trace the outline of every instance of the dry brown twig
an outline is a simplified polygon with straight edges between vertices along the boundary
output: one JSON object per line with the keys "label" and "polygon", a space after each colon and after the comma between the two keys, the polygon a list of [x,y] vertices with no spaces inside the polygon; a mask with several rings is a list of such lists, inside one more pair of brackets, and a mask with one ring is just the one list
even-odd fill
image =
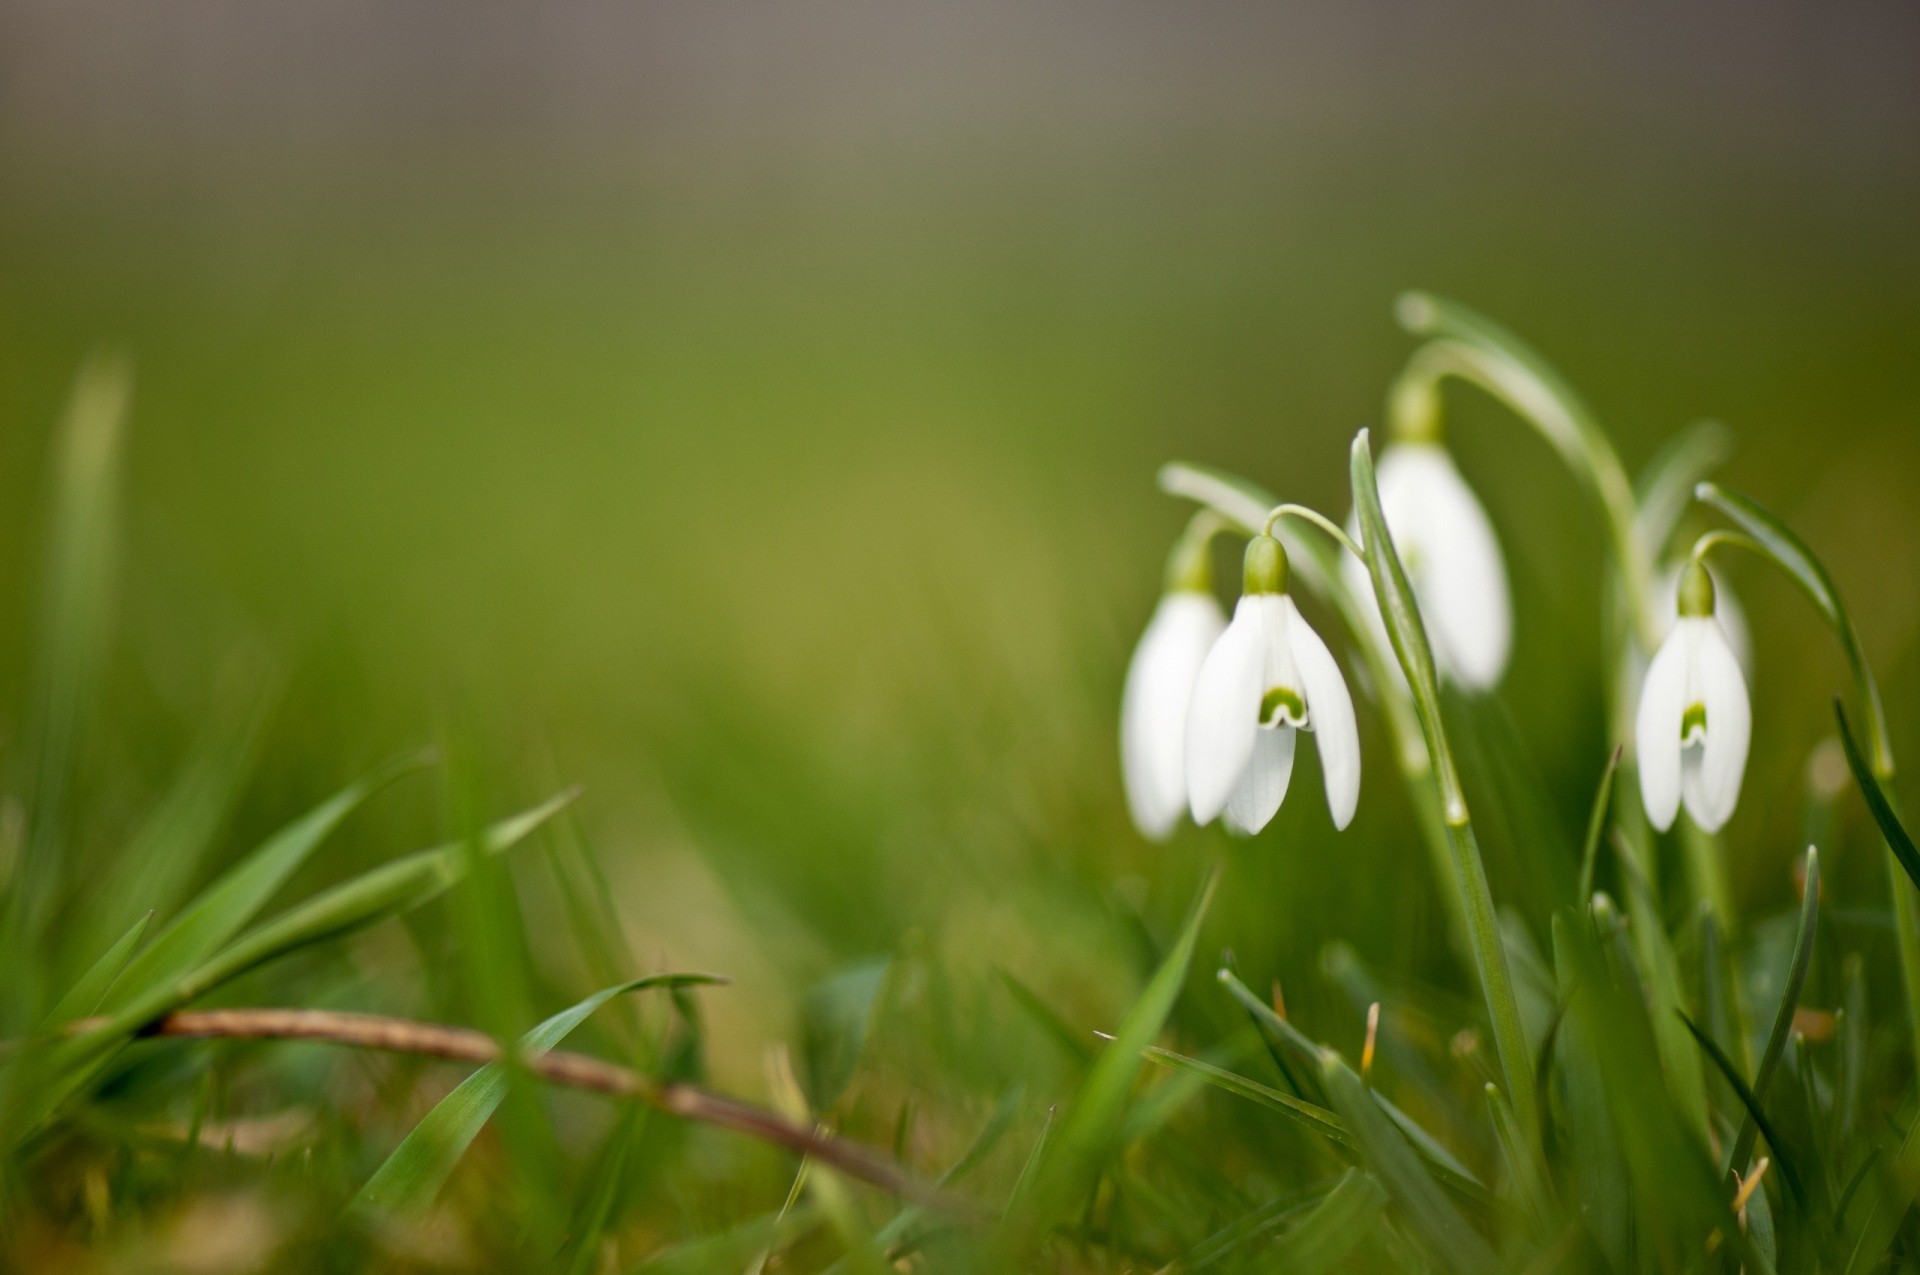
{"label": "dry brown twig", "polygon": [[[679,1082],[660,1083],[628,1068],[583,1054],[557,1050],[518,1060],[528,1073],[548,1082],[648,1104],[670,1115],[734,1132],[781,1147],[902,1198],[952,1214],[972,1217],[978,1210],[924,1182],[868,1148],[760,1107]],[[476,1030],[356,1012],[279,1008],[236,1008],[173,1012],[141,1029],[139,1036],[198,1039],[307,1040],[482,1064],[498,1061],[503,1054],[495,1038]],[[109,1018],[93,1018],[70,1023],[67,1034],[79,1034],[108,1025]]]}

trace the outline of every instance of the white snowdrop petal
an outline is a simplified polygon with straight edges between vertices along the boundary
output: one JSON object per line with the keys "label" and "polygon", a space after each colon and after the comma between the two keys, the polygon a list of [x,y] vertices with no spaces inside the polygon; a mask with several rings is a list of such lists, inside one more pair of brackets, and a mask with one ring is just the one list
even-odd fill
{"label": "white snowdrop petal", "polygon": [[1728,821],[1737,805],[1749,749],[1751,730],[1751,704],[1739,662],[1720,625],[1711,619],[1682,621],[1684,627],[1693,627],[1693,693],[1705,704],[1706,720],[1704,747],[1700,766],[1699,803],[1689,802],[1690,814],[1705,831],[1717,831]]}
{"label": "white snowdrop petal", "polygon": [[1130,814],[1142,834],[1154,840],[1165,840],[1187,808],[1184,745],[1187,713],[1200,666],[1226,623],[1219,604],[1210,594],[1178,590],[1163,597],[1136,648],[1128,670],[1123,697],[1121,732],[1123,775]]}
{"label": "white snowdrop petal", "polygon": [[1482,506],[1443,446],[1401,443],[1383,450],[1378,473],[1383,513],[1409,575],[1441,673],[1472,689],[1490,689],[1502,677],[1511,650],[1512,610],[1507,577],[1496,534]]}
{"label": "white snowdrop petal", "polygon": [[1209,650],[1194,684],[1185,733],[1185,765],[1188,799],[1195,822],[1204,825],[1219,816],[1254,751],[1265,648],[1265,627],[1258,609],[1249,606],[1251,599],[1241,598],[1233,618]]}
{"label": "white snowdrop petal", "polygon": [[1356,719],[1350,693],[1339,668],[1322,638],[1295,612],[1289,623],[1290,643],[1305,695],[1309,718],[1321,762],[1330,814],[1337,829],[1345,829],[1356,811],[1360,784],[1361,761]]}
{"label": "white snowdrop petal", "polygon": [[1671,633],[1655,655],[1642,682],[1636,721],[1635,738],[1642,799],[1649,821],[1662,832],[1670,828],[1677,814],[1681,797],[1681,730],[1687,687],[1688,659],[1684,636],[1677,630]]}
{"label": "white snowdrop petal", "polygon": [[1257,729],[1252,755],[1226,804],[1226,817],[1232,828],[1250,835],[1261,831],[1279,809],[1287,792],[1294,763],[1297,731],[1290,727]]}

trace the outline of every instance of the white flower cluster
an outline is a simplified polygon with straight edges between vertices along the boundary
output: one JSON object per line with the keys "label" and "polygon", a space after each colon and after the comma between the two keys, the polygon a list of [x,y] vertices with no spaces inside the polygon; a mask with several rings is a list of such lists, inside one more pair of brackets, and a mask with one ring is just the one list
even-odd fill
{"label": "white flower cluster", "polygon": [[[1269,533],[1249,540],[1242,594],[1228,623],[1205,571],[1180,574],[1161,600],[1131,659],[1122,706],[1122,763],[1130,810],[1138,830],[1155,841],[1168,838],[1185,812],[1202,826],[1220,817],[1235,832],[1256,834],[1273,818],[1288,791],[1299,731],[1315,735],[1333,824],[1343,830],[1356,812],[1360,782],[1360,750],[1352,700],[1337,662],[1289,596],[1287,552]],[[1723,827],[1737,802],[1748,750],[1751,706],[1736,645],[1746,636],[1736,608],[1716,616],[1714,583],[1697,562],[1667,575],[1658,586],[1669,627],[1642,680],[1635,736],[1643,801],[1652,824],[1668,830],[1683,802],[1695,823],[1709,832]],[[1412,589],[1440,675],[1470,691],[1491,691],[1504,675],[1512,645],[1512,609],[1505,566],[1491,520],[1443,445],[1425,440],[1400,442],[1384,449],[1377,468],[1381,510]],[[1348,554],[1338,576],[1381,650],[1389,644],[1365,561]],[[1348,522],[1349,539],[1360,540],[1357,515]],[[1406,695],[1404,682],[1380,693]]]}

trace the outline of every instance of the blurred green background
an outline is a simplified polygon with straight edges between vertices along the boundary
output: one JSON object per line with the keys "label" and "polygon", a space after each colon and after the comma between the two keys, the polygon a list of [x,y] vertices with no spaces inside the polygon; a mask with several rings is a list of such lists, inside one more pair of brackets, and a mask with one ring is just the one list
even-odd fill
{"label": "blurred green background", "polygon": [[[1310,762],[1274,827],[1250,844],[1194,832],[1153,848],[1126,823],[1114,742],[1120,677],[1184,514],[1152,487],[1162,459],[1215,462],[1344,517],[1345,452],[1409,350],[1390,305],[1410,285],[1460,298],[1520,332],[1589,397],[1633,467],[1690,419],[1724,419],[1739,439],[1726,479],[1787,515],[1839,577],[1886,687],[1897,747],[1920,749],[1920,19],[1901,5],[1647,7],[1011,5],[429,5],[7,4],[0,6],[0,606],[0,727],[18,732],[52,430],[80,359],[104,345],[136,365],[112,667],[80,793],[75,854],[104,854],[140,823],[209,716],[264,659],[281,687],[222,859],[384,755],[453,734],[474,740],[498,809],[580,781],[579,825],[613,879],[629,937],[645,963],[730,972],[737,985],[707,996],[715,1083],[751,1094],[804,989],[845,963],[906,948],[934,953],[968,991],[976,1053],[946,1058],[966,1084],[1044,1056],[992,976],[1012,969],[1081,1027],[1109,1027],[1214,855],[1229,867],[1202,949],[1232,948],[1256,987],[1277,976],[1323,1037],[1353,1040],[1359,1022],[1318,971],[1333,939],[1404,982],[1462,985],[1379,726],[1362,710],[1367,779],[1354,828],[1333,834]],[[1518,604],[1516,658],[1500,697],[1570,855],[1603,756],[1596,519],[1543,443],[1464,390],[1452,400],[1456,448],[1503,536]],[[1756,908],[1788,901],[1807,761],[1844,674],[1830,639],[1783,582],[1741,562],[1731,574],[1758,634],[1755,749],[1730,844],[1737,892]],[[361,818],[312,871],[317,881],[422,843],[446,817],[429,783]],[[586,991],[537,857],[519,864],[531,959],[545,986]],[[1530,831],[1488,829],[1496,897],[1513,900],[1512,845]],[[1829,871],[1880,889],[1867,842]],[[1188,1004],[1189,1027],[1234,1016]]]}

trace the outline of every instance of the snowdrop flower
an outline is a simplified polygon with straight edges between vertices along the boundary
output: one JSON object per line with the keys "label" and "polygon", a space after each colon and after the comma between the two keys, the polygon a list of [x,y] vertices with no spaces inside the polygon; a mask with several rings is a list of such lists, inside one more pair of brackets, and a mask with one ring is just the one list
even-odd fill
{"label": "snowdrop flower", "polygon": [[1245,556],[1245,586],[1232,620],[1209,651],[1194,686],[1186,731],[1186,784],[1193,818],[1202,825],[1224,814],[1229,827],[1251,835],[1264,827],[1281,805],[1290,781],[1298,731],[1313,731],[1319,748],[1329,807],[1336,828],[1346,828],[1356,809],[1360,778],[1360,757],[1354,709],[1343,676],[1325,644],[1309,627],[1286,592],[1288,567],[1285,551],[1277,540],[1264,534],[1251,540]]}
{"label": "snowdrop flower", "polygon": [[[1473,691],[1492,689],[1504,673],[1511,646],[1512,610],[1504,562],[1489,518],[1443,446],[1436,442],[1401,440],[1382,450],[1376,475],[1383,512],[1418,602],[1439,672]],[[1341,566],[1346,586],[1369,612],[1383,644],[1385,632],[1364,564],[1347,554]],[[1348,533],[1360,539],[1357,514],[1349,519]]]}
{"label": "snowdrop flower", "polygon": [[1185,733],[1193,687],[1203,661],[1225,626],[1225,618],[1203,570],[1200,579],[1175,580],[1163,595],[1132,656],[1123,693],[1121,732],[1123,774],[1129,809],[1136,826],[1143,835],[1158,842],[1169,836],[1188,804],[1185,771]]}
{"label": "snowdrop flower", "polygon": [[1648,667],[1638,707],[1636,737],[1643,802],[1650,821],[1661,832],[1671,828],[1682,800],[1694,822],[1706,832],[1718,831],[1731,816],[1739,795],[1750,742],[1751,706],[1741,666],[1715,613],[1714,586],[1704,567],[1695,562],[1687,567],[1678,588],[1678,619]]}

